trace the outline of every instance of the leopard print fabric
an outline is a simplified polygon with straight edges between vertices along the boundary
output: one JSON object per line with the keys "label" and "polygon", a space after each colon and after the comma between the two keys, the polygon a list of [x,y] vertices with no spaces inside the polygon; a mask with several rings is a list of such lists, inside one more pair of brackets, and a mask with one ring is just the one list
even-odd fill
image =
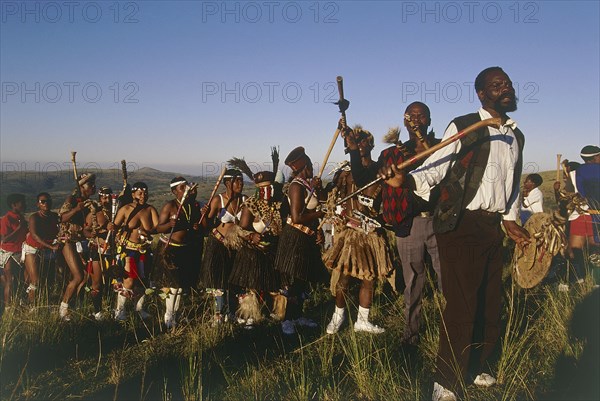
{"label": "leopard print fabric", "polygon": [[245,200],[244,205],[253,215],[256,218],[263,221],[267,226],[267,231],[276,236],[280,235],[282,228],[282,222],[280,210],[281,208],[281,202],[275,202],[269,203],[255,195]]}

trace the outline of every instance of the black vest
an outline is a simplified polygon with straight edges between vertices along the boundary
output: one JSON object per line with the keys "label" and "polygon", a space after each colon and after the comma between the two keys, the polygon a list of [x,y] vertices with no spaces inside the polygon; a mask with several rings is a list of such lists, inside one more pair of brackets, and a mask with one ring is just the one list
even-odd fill
{"label": "black vest", "polygon": [[[434,212],[433,228],[435,233],[444,233],[455,229],[466,207],[474,197],[481,183],[488,160],[490,149],[489,131],[486,126],[460,139],[461,147],[455,162],[439,185],[440,190],[439,199]],[[524,142],[524,134],[517,128],[513,130],[519,147],[519,154],[514,173],[514,179],[519,183],[522,169],[522,157]],[[452,122],[456,125],[458,133],[471,125],[481,121],[479,113],[472,113],[455,118]]]}

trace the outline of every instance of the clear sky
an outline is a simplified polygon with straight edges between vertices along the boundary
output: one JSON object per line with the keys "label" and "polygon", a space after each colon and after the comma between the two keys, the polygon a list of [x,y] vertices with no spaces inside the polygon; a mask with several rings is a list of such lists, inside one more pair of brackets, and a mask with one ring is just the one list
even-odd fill
{"label": "clear sky", "polygon": [[[253,166],[269,162],[270,146],[279,145],[282,161],[291,149],[302,144],[315,163],[320,164],[336,128],[339,113],[332,103],[338,96],[334,83],[337,75],[344,77],[345,96],[351,103],[347,113],[349,124],[359,123],[376,135],[375,157],[385,146],[380,140],[390,127],[400,125],[405,107],[412,101],[423,101],[431,107],[433,127],[440,137],[451,118],[476,110],[480,106],[473,89],[474,77],[484,68],[495,65],[503,67],[516,85],[520,108],[512,115],[526,136],[525,160],[527,172],[555,169],[557,152],[567,159],[580,161],[579,152],[584,145],[600,143],[600,14],[598,1],[428,1],[255,1],[122,1],[39,2],[2,0],[1,4],[0,75],[2,86],[0,120],[0,159],[3,170],[38,169],[68,164],[71,150],[76,150],[79,164],[117,167],[122,158],[133,164],[197,175],[215,173],[218,164],[234,156],[243,157]],[[332,152],[331,161],[344,160],[342,140]],[[404,127],[400,139],[408,138]]]}

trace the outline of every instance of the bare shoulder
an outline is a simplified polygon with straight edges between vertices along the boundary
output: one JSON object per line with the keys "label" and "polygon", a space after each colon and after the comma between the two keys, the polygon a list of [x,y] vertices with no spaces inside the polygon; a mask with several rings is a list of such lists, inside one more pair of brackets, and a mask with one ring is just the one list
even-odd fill
{"label": "bare shoulder", "polygon": [[161,210],[163,211],[167,211],[168,212],[177,208],[177,204],[176,206],[175,200],[168,200],[163,206]]}

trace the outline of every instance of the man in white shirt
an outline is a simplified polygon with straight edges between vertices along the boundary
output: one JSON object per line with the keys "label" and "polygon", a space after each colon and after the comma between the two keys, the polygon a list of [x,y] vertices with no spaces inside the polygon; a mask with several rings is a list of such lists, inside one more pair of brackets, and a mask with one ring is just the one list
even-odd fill
{"label": "man in white shirt", "polygon": [[432,399],[436,401],[455,401],[463,383],[473,382],[486,388],[496,382],[486,361],[494,350],[500,334],[500,319],[502,292],[502,246],[503,234],[499,224],[501,220],[508,235],[520,245],[528,243],[529,233],[517,224],[520,176],[522,168],[523,135],[506,113],[516,110],[516,96],[510,77],[499,67],[491,67],[482,71],[475,80],[475,89],[482,106],[478,112],[458,117],[451,122],[444,135],[445,140],[477,122],[491,118],[501,118],[500,128],[490,126],[479,129],[432,154],[421,166],[407,175],[393,167],[382,169],[380,173],[389,185],[410,187],[422,198],[428,199],[430,190],[435,186],[440,187],[440,197],[434,213],[434,226],[440,254],[442,283],[447,303],[440,326],[440,345],[436,364],[437,368]]}

